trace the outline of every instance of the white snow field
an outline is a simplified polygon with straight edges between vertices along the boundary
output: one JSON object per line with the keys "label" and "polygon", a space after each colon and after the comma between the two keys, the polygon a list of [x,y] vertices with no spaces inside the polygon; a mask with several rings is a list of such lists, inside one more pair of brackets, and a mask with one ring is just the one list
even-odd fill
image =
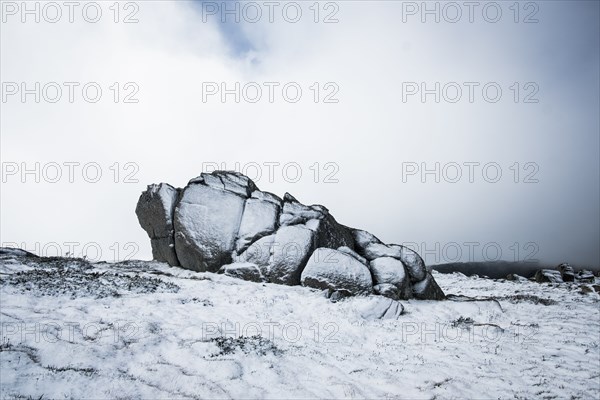
{"label": "white snow field", "polygon": [[154,399],[269,399],[323,398],[338,399],[533,399],[600,399],[600,297],[594,292],[582,293],[579,285],[502,281],[467,277],[461,274],[433,275],[446,294],[463,295],[444,301],[403,301],[404,314],[388,312],[385,319],[377,319],[391,300],[378,296],[349,298],[333,303],[314,289],[249,282],[211,273],[197,273],[155,262],[132,261],[115,264],[89,264],[71,258],[44,262],[32,257],[6,256],[0,258],[0,290],[2,338],[0,357],[0,398],[48,399],[83,398]]}

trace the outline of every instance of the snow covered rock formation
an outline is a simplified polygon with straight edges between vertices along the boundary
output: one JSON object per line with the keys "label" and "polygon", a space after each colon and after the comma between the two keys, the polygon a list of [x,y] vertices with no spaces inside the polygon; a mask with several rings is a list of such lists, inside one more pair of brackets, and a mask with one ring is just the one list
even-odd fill
{"label": "snow covered rock formation", "polygon": [[139,198],[136,211],[140,224],[150,237],[154,260],[196,271],[217,272],[247,280],[292,285],[302,285],[325,290],[335,297],[376,293],[394,300],[411,298],[441,300],[446,297],[417,253],[403,246],[383,243],[371,233],[339,224],[323,205],[304,205],[287,192],[282,199],[271,193],[260,191],[252,180],[240,173],[227,171],[213,171],[192,179],[184,189],[177,189],[165,183],[149,185]]}

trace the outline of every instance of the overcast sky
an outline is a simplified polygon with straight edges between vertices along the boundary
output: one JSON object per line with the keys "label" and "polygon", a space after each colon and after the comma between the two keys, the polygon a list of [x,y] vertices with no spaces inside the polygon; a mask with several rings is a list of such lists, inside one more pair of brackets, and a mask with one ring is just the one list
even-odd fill
{"label": "overcast sky", "polygon": [[[91,259],[151,258],[150,244],[134,213],[138,196],[149,183],[168,182],[180,188],[214,162],[246,171],[263,190],[282,195],[287,191],[306,204],[325,204],[340,223],[369,230],[387,242],[408,244],[424,255],[428,263],[495,259],[600,265],[599,5],[598,1],[561,1],[477,3],[472,10],[460,3],[428,3],[429,10],[439,9],[439,23],[435,14],[422,13],[422,3],[353,1],[280,3],[273,8],[264,2],[238,4],[239,22],[234,14],[222,14],[221,2],[154,1],[121,3],[117,14],[112,2],[99,2],[102,13],[96,23],[96,6],[83,2],[71,11],[59,2],[60,19],[56,7],[39,4],[40,22],[22,10],[21,2],[2,2],[1,47],[1,242],[23,244],[29,250],[48,254],[85,251]],[[235,102],[236,81],[240,83],[239,103]],[[221,83],[230,91],[222,102]]]}

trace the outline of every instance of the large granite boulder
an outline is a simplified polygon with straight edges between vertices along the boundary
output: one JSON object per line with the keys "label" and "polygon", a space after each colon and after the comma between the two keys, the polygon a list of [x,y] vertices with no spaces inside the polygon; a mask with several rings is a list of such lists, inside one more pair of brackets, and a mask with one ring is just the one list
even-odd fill
{"label": "large granite boulder", "polygon": [[317,248],[309,259],[308,262],[301,275],[301,281],[303,285],[319,289],[328,289],[334,291],[344,291],[354,295],[372,293],[373,281],[368,267],[360,262],[354,257],[344,252],[328,248]]}
{"label": "large granite boulder", "polygon": [[237,192],[225,190],[196,181],[190,184],[184,189],[180,200],[175,210],[174,222],[175,230],[175,247],[178,259],[183,267],[191,270],[216,272],[223,265],[231,262],[231,253],[234,247],[244,208],[245,198]]}
{"label": "large granite boulder", "polygon": [[547,269],[540,269],[535,274],[535,281],[539,283],[564,283],[560,271]]}
{"label": "large granite boulder", "polygon": [[579,271],[578,271],[574,279],[578,282],[580,282],[593,283],[595,280],[593,272],[588,270],[583,269]]}
{"label": "large granite boulder", "polygon": [[[408,299],[412,297],[412,286],[404,264],[398,259],[391,257],[380,257],[371,261],[369,266],[373,277],[374,285],[379,285],[377,291],[380,291],[382,295],[395,299]],[[393,285],[396,289],[397,293],[394,293],[392,289],[387,286],[380,286],[387,284]]]}
{"label": "large granite boulder", "polygon": [[295,225],[293,226],[284,226],[279,229],[276,234],[271,249],[271,255],[267,273],[268,277],[271,282],[289,285],[296,285],[300,284],[300,277],[303,269],[309,257],[314,249],[315,240],[314,239],[315,235],[313,231],[303,225]]}
{"label": "large granite boulder", "polygon": [[391,245],[391,247],[399,248],[400,254],[399,258],[406,268],[411,282],[415,283],[426,279],[427,273],[427,269],[423,260],[418,253],[407,247],[403,246],[395,245]]}
{"label": "large granite boulder", "polygon": [[174,230],[173,219],[174,212],[178,199],[178,190],[166,183],[149,185],[146,191],[142,193],[139,200],[135,211],[141,226],[146,231],[150,238],[153,256],[154,260],[165,262],[173,266],[180,266],[175,250]]}
{"label": "large granite boulder", "polygon": [[575,272],[572,266],[571,266],[567,263],[561,263],[557,268],[561,275],[562,280],[565,282],[574,282],[575,280]]}
{"label": "large granite boulder", "polygon": [[240,173],[227,171],[214,171],[190,180],[184,189],[176,189],[167,184],[151,185],[141,194],[136,210],[139,221],[150,237],[154,258],[172,265],[202,272],[217,272],[247,280],[292,285],[302,284],[327,291],[330,298],[336,301],[350,295],[375,293],[396,300],[414,297],[420,299],[443,299],[444,295],[417,253],[403,246],[384,243],[369,232],[347,227],[337,222],[326,207],[319,205],[304,205],[288,192],[282,199],[273,194],[259,190],[253,181]]}
{"label": "large granite boulder", "polygon": [[[364,230],[350,229],[355,243],[355,249],[358,253],[369,261],[375,284],[374,292],[393,299],[406,299],[412,297],[420,299],[433,299],[440,300],[445,298],[444,294],[428,271],[422,258],[414,251],[407,247],[395,244],[385,244],[374,235]],[[392,271],[396,271],[396,278],[392,278]],[[394,285],[396,290],[389,286]],[[402,272],[400,266],[405,270]]]}

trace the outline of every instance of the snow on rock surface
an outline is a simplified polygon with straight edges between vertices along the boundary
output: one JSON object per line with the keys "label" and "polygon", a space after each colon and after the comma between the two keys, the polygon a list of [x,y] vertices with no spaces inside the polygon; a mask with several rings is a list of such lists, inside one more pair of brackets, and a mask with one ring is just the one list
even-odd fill
{"label": "snow on rock surface", "polygon": [[382,244],[380,240],[372,234],[366,231],[358,229],[353,229],[351,232],[353,236],[354,241],[359,248],[362,249],[366,248],[369,244],[373,243]]}
{"label": "snow on rock surface", "polygon": [[359,251],[364,257],[370,261],[380,257],[392,257],[400,259],[402,253],[400,247],[392,247],[384,244],[378,243],[370,243],[365,247],[361,249],[363,251]]}
{"label": "snow on rock surface", "polygon": [[275,235],[272,247],[270,263],[268,267],[268,277],[271,282],[289,285],[298,285],[300,282],[300,275],[306,263],[314,248],[314,232],[302,225],[295,225],[293,226],[284,226],[279,229]]}
{"label": "snow on rock surface", "polygon": [[560,271],[547,269],[543,269],[537,271],[535,275],[535,281],[542,283],[546,282],[553,283],[559,283],[563,282],[562,276]]}
{"label": "snow on rock surface", "polygon": [[336,249],[339,251],[345,253],[353,257],[358,261],[365,265],[368,265],[368,261],[363,257],[350,248],[345,246],[341,246]]}
{"label": "snow on rock surface", "polygon": [[256,199],[270,202],[280,207],[282,203],[282,199],[275,195],[271,193],[258,190],[256,190],[252,192],[251,197]]}
{"label": "snow on rock surface", "polygon": [[404,308],[400,302],[394,300],[381,297],[371,297],[368,302],[359,306],[358,310],[362,318],[367,320],[380,319],[398,319],[404,311]]}
{"label": "snow on rock surface", "polygon": [[567,263],[560,263],[557,268],[559,271],[561,275],[562,280],[565,282],[574,282],[575,280],[575,272],[572,266]]}
{"label": "snow on rock surface", "polygon": [[313,207],[302,204],[290,195],[287,192],[284,200],[282,212],[279,219],[279,223],[281,226],[290,225],[303,224],[309,220],[314,219],[320,219],[324,218],[326,214],[322,210],[313,208]]}
{"label": "snow on rock surface", "polygon": [[210,174],[203,173],[200,177],[195,179],[194,182],[200,183],[201,182],[208,186],[238,194],[244,197],[249,197],[254,190],[256,190],[256,186],[252,180],[245,176],[239,173],[222,171],[215,171]]}
{"label": "snow on rock surface", "polygon": [[258,239],[274,232],[277,227],[276,223],[280,210],[280,206],[268,201],[251,198],[246,200],[242,218],[238,233],[238,237],[236,251],[241,252]]}
{"label": "snow on rock surface", "polygon": [[423,260],[419,255],[419,254],[412,250],[407,247],[398,245],[393,245],[389,247],[399,248],[400,252],[400,259],[405,266],[407,270],[411,282],[417,282],[421,281],[426,278],[427,274],[427,270],[425,264]]}
{"label": "snow on rock surface", "polygon": [[369,269],[355,258],[348,254],[337,250],[326,248],[319,248],[314,251],[302,273],[301,278],[302,285],[320,289],[328,289],[334,291],[342,291],[353,295],[360,294],[371,294],[373,283]]}
{"label": "snow on rock surface", "polygon": [[[374,285],[391,284],[395,286],[398,290],[398,296],[402,299],[407,299],[412,297],[412,289],[410,279],[407,274],[404,265],[400,260],[390,257],[381,257],[371,261],[369,265],[374,281]],[[385,287],[377,289],[380,290],[386,290]]]}
{"label": "snow on rock surface", "polygon": [[259,266],[265,275],[271,258],[271,249],[275,240],[275,234],[272,234],[259,239],[253,243],[244,251],[239,255],[234,256],[234,260],[237,262],[248,262],[253,263]]}
{"label": "snow on rock surface", "polygon": [[262,282],[265,280],[262,275],[260,268],[256,264],[250,263],[235,263],[222,266],[218,272],[229,276],[255,282]]}
{"label": "snow on rock surface", "polygon": [[185,268],[197,271],[207,271],[216,272],[221,266],[230,262],[242,216],[245,199],[239,195],[229,191],[220,190],[210,186],[194,183],[184,189],[180,201],[175,210],[175,249],[181,265]]}
{"label": "snow on rock surface", "polygon": [[[420,289],[417,297],[421,299],[442,299],[443,293],[433,278],[427,275],[425,264],[418,254],[403,246],[382,243],[378,238],[366,231],[347,227],[337,222],[326,207],[319,205],[304,205],[287,192],[282,199],[272,193],[260,191],[253,181],[240,173],[227,171],[213,171],[192,179],[184,189],[176,189],[167,184],[151,185],[140,197],[136,211],[141,225],[151,238],[154,259],[199,272],[218,272],[223,265],[248,262],[256,265],[264,279],[270,282],[288,285],[299,285],[301,274],[315,248],[337,249],[351,259],[353,265],[381,265],[392,262],[398,267],[397,274],[407,278],[391,282],[374,282],[380,284],[392,283],[398,287],[397,298],[411,298],[411,283]],[[332,282],[350,282],[354,279],[353,268],[329,269],[322,262],[319,266]],[[256,280],[254,273],[223,273],[245,279]],[[396,297],[389,288],[382,286],[375,292]],[[340,290],[330,298],[336,301],[347,293]],[[366,290],[352,291],[358,293],[372,293],[373,285]],[[378,259],[390,257],[399,262]]]}
{"label": "snow on rock surface", "polygon": [[278,399],[285,398],[434,399],[538,399],[600,399],[599,361],[600,295],[593,293],[581,294],[577,284],[554,285],[473,278],[458,274],[432,274],[440,285],[448,289],[449,299],[442,302],[407,300],[388,312],[375,312],[394,302],[379,296],[350,297],[333,304],[316,289],[249,282],[224,275],[171,268],[166,263],[134,261],[95,264],[73,259],[43,259],[0,254],[0,296],[2,300],[0,358],[0,399],[106,399],[110,398],[153,399]]}

